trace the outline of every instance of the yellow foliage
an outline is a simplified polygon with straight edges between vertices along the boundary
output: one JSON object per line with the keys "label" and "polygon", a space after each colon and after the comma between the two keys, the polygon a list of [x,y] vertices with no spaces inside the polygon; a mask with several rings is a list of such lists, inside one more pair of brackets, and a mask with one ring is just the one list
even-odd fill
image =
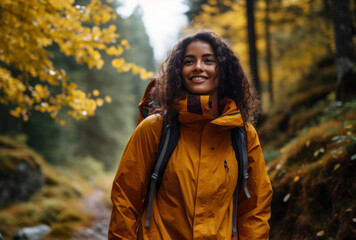
{"label": "yellow foliage", "polygon": [[[9,0],[1,0],[0,5],[0,63],[0,104],[14,106],[10,113],[16,117],[20,117],[28,121],[29,111],[34,110],[49,113],[51,117],[57,119],[60,124],[64,123],[56,118],[65,106],[69,106],[70,110],[66,112],[76,119],[82,119],[94,115],[96,107],[103,101],[97,101],[79,90],[76,85],[68,81],[65,71],[61,69],[55,69],[52,60],[52,54],[45,48],[53,44],[58,45],[61,52],[68,56],[73,56],[78,63],[87,65],[91,68],[101,69],[104,63],[100,52],[103,51],[110,55],[120,56],[125,49],[131,48],[127,40],[122,40],[117,44],[120,36],[116,31],[114,24],[104,27],[100,26],[117,17],[115,10],[104,4],[99,0],[92,0],[87,6],[75,5],[75,0],[49,0],[45,1],[35,0],[31,1]],[[125,72],[132,71],[136,74],[144,70],[132,63],[126,63],[123,59],[118,62],[113,60],[119,72]],[[58,86],[62,90],[60,94],[51,93],[49,86]],[[30,78],[38,78],[42,83],[30,85]],[[9,69],[14,69],[20,73],[15,76]],[[139,74],[144,77],[151,75],[151,73]],[[94,23],[94,27],[87,27]]]}
{"label": "yellow foliage", "polygon": [[[306,73],[310,71],[310,67],[334,50],[332,24],[328,23],[322,15],[324,11],[324,2],[320,0],[311,1],[307,0],[285,0],[283,1],[270,1],[270,8],[269,12],[272,59],[273,65],[273,79],[274,83],[275,97],[280,97],[285,91],[286,86],[293,86]],[[244,66],[249,61],[247,22],[245,1],[236,1],[226,0],[220,1],[208,0],[207,3],[201,6],[202,10],[193,20],[193,29],[210,29],[228,40],[231,44],[232,49],[236,52],[246,70],[250,68]],[[255,1],[256,4],[254,10],[256,38],[256,44],[258,55],[260,81],[267,83],[268,79],[266,59],[266,1]]]}

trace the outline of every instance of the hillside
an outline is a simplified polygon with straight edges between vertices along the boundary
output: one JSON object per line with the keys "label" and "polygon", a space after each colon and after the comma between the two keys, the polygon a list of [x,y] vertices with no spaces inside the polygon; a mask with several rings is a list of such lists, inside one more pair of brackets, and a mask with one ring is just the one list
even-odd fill
{"label": "hillside", "polygon": [[353,239],[356,233],[356,101],[342,103],[335,100],[334,85],[324,76],[335,76],[329,68],[318,69],[318,79],[315,79],[316,74],[308,75],[296,93],[290,95],[288,102],[281,104],[267,115],[260,127],[261,138],[267,163],[267,168],[273,185],[274,193],[272,202],[271,233],[270,240],[291,239],[313,240],[318,239]]}

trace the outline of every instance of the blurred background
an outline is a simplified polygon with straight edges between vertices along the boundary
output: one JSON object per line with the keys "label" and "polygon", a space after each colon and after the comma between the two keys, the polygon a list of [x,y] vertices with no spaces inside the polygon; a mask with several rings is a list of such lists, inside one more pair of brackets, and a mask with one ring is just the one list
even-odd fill
{"label": "blurred background", "polygon": [[40,232],[36,239],[105,239],[111,207],[109,198],[112,181],[124,148],[136,125],[137,106],[150,79],[157,71],[171,49],[182,36],[201,29],[210,29],[226,39],[239,58],[261,98],[261,113],[256,127],[259,134],[268,170],[274,189],[270,239],[353,239],[356,235],[356,76],[355,53],[356,0],[193,0],[83,0],[49,1],[1,0],[0,5],[0,235],[7,239],[24,234],[34,234],[28,229]]}

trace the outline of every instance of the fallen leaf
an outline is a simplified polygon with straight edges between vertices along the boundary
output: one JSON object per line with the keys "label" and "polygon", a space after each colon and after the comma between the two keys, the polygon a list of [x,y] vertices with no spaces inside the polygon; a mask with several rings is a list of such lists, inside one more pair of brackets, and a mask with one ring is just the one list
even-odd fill
{"label": "fallen leaf", "polygon": [[283,199],[283,202],[287,202],[289,199],[291,195],[289,192]]}
{"label": "fallen leaf", "polygon": [[340,164],[336,164],[333,169],[333,171],[336,171],[340,166]]}
{"label": "fallen leaf", "polygon": [[313,156],[316,157],[319,155],[319,151],[318,150],[314,152]]}
{"label": "fallen leaf", "polygon": [[349,124],[345,127],[348,129],[352,128],[353,126],[353,124]]}
{"label": "fallen leaf", "polygon": [[306,143],[306,144],[307,149],[310,145],[310,140],[307,140]]}
{"label": "fallen leaf", "polygon": [[299,176],[295,176],[294,178],[294,182],[295,182],[299,181],[300,177]]}
{"label": "fallen leaf", "polygon": [[320,231],[315,235],[319,237],[320,237],[324,236],[325,232],[326,231],[322,230]]}

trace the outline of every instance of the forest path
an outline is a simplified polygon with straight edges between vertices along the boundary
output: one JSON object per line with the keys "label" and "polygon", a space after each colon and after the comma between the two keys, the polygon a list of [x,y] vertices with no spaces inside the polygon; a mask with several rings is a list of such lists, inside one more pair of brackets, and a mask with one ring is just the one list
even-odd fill
{"label": "forest path", "polygon": [[105,192],[101,189],[98,189],[88,194],[83,197],[83,209],[88,212],[93,216],[93,222],[91,227],[83,229],[73,234],[71,240],[88,240],[86,239],[95,240],[107,240],[110,217],[111,213],[111,209],[107,205],[104,200],[104,196]]}

